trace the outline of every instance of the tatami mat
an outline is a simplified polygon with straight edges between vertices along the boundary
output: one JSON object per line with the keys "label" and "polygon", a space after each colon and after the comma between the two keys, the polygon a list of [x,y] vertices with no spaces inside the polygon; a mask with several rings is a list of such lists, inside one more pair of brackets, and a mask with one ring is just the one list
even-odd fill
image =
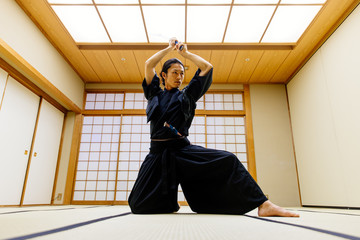
{"label": "tatami mat", "polygon": [[0,239],[62,239],[110,240],[114,239],[129,240],[193,240],[204,240],[275,239],[353,239],[360,240],[360,210],[348,210],[313,208],[291,208],[301,214],[301,218],[281,218],[277,217],[265,218],[259,218],[255,210],[243,216],[227,215],[194,214],[189,207],[182,207],[179,213],[173,214],[149,215],[132,215],[128,206],[44,206],[42,207],[0,208]]}

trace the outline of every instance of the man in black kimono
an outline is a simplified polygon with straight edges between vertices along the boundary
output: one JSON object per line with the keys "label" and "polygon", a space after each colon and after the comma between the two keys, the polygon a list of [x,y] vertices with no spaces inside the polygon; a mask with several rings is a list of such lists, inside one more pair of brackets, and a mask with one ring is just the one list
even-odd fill
{"label": "man in black kimono", "polygon": [[[190,208],[195,212],[200,213],[229,214],[243,214],[258,207],[258,216],[299,216],[270,202],[265,196],[257,184],[234,154],[226,151],[210,149],[191,144],[187,138],[189,129],[195,113],[196,103],[206,92],[212,83],[212,65],[202,58],[188,51],[186,45],[172,38],[167,48],[158,52],[147,60],[145,64],[145,78],[142,84],[145,96],[148,100],[148,106],[146,110],[147,118],[150,122],[151,142],[150,152],[146,157],[141,167],[136,181],[129,198],[129,204],[133,213],[143,214],[170,213],[178,211],[179,207],[177,200],[178,185],[180,184]],[[160,75],[165,90],[160,89],[160,80],[155,71],[155,67],[163,57],[175,49],[180,55],[191,61],[199,68],[190,82],[181,92],[179,88],[184,78],[184,67],[180,60],[174,58],[165,62]]]}

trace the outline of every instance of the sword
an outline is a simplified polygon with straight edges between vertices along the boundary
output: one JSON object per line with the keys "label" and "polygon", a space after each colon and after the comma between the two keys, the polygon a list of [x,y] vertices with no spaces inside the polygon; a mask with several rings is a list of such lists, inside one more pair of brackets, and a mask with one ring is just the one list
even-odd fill
{"label": "sword", "polygon": [[178,132],[176,128],[166,122],[164,123],[164,127],[166,127],[170,128],[170,130],[179,136],[182,136],[182,134]]}

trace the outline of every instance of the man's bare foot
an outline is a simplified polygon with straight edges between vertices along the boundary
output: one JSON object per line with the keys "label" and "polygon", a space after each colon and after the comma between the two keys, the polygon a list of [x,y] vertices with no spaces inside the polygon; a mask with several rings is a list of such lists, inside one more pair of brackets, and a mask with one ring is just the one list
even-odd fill
{"label": "man's bare foot", "polygon": [[258,207],[258,216],[263,217],[277,216],[284,217],[299,217],[300,215],[284,209],[274,204],[268,200]]}

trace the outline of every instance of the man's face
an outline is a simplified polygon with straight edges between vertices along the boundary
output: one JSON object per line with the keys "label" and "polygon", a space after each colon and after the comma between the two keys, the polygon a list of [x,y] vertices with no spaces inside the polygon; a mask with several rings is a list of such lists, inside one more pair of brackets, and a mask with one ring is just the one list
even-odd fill
{"label": "man's face", "polygon": [[170,90],[174,88],[179,88],[183,81],[184,77],[184,69],[182,65],[178,63],[175,63],[171,65],[166,74],[163,71],[162,76],[165,81],[165,88],[168,90]]}

